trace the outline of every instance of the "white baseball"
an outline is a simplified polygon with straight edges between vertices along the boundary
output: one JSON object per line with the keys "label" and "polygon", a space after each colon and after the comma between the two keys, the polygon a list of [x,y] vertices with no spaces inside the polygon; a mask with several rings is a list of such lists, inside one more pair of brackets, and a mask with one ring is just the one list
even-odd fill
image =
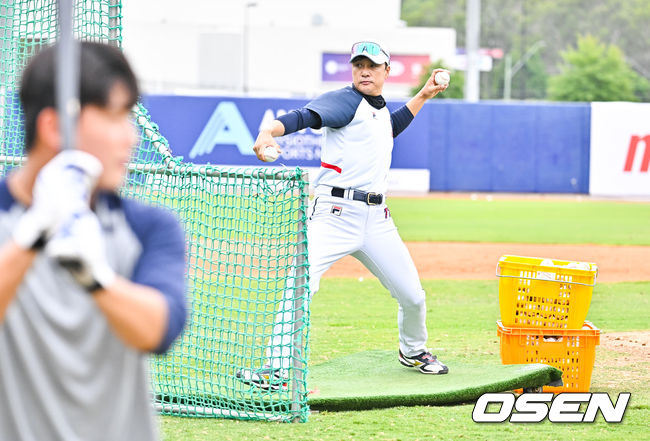
{"label": "white baseball", "polygon": [[443,85],[448,84],[450,80],[450,75],[446,72],[444,71],[440,71],[435,74],[434,78],[434,82],[438,85]]}
{"label": "white baseball", "polygon": [[263,152],[265,162],[272,162],[279,158],[279,153],[274,146],[266,146]]}
{"label": "white baseball", "polygon": [[590,264],[585,262],[570,262],[567,264],[567,268],[574,269],[586,270],[587,271],[591,270]]}
{"label": "white baseball", "polygon": [[[555,280],[555,274],[554,272],[546,271],[537,271],[536,276],[537,279],[542,280]],[[539,265],[539,266],[546,267],[553,267],[555,266],[552,260],[550,259],[543,259]]]}
{"label": "white baseball", "polygon": [[543,259],[539,265],[542,266],[550,267],[554,267],[555,266],[553,261],[550,259]]}

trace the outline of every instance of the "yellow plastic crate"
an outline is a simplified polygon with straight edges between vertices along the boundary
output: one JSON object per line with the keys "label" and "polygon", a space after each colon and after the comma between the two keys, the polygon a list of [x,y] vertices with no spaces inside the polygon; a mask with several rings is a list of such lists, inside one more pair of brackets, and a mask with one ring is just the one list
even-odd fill
{"label": "yellow plastic crate", "polygon": [[595,348],[600,342],[600,330],[590,322],[586,321],[581,329],[561,330],[552,330],[545,328],[517,328],[505,327],[501,321],[497,321],[497,334],[500,338],[500,349],[502,364],[527,364],[540,363],[550,365],[563,371],[562,378],[563,386],[557,387],[545,386],[542,391],[555,393],[568,392],[588,392],[590,388],[592,372],[595,358]]}
{"label": "yellow plastic crate", "polygon": [[564,261],[560,260],[506,255],[498,261],[496,274],[499,279],[499,297],[501,320],[505,326],[536,328],[579,329],[586,318],[598,272],[597,266],[593,263]]}

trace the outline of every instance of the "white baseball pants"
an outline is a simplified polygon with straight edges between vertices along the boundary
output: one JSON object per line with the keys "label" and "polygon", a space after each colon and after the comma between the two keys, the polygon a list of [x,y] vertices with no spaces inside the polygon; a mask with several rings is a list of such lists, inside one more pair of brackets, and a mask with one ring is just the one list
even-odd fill
{"label": "white baseball pants", "polygon": [[[321,277],[336,261],[350,254],[360,261],[375,275],[398,302],[398,313],[399,347],[404,355],[413,356],[425,351],[427,338],[425,294],[412,258],[399,235],[385,203],[380,205],[368,205],[364,202],[329,196],[318,196],[318,191],[308,211],[308,256],[310,268],[309,284],[311,296],[318,291]],[[287,298],[280,305],[267,351],[268,364],[273,367],[286,369],[290,367],[293,299]],[[292,296],[292,289],[287,289],[287,295]]]}

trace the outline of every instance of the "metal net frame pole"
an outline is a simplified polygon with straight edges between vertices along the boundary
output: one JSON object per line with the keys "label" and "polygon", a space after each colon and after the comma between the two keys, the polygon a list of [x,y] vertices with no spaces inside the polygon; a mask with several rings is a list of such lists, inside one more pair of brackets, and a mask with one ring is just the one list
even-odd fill
{"label": "metal net frame pole", "polygon": [[[292,422],[299,421],[301,416],[301,403],[300,386],[307,380],[303,377],[306,367],[306,363],[302,361],[305,353],[305,339],[303,336],[302,328],[304,316],[304,301],[305,295],[309,295],[308,290],[308,259],[307,254],[306,219],[306,210],[308,206],[309,192],[308,184],[307,184],[302,205],[303,209],[300,214],[300,219],[298,223],[296,271],[296,289],[294,292],[294,300],[293,304],[294,318],[293,316],[294,355],[293,360],[294,374],[292,382],[292,403],[291,410],[293,414]],[[309,178],[306,174],[304,178],[307,183]]]}
{"label": "metal net frame pole", "polygon": [[56,78],[56,97],[58,113],[60,117],[59,123],[62,139],[62,149],[74,149],[76,145],[76,125],[80,109],[79,98],[79,69],[80,57],[79,42],[75,40],[73,28],[74,22],[74,0],[58,0],[59,43],[57,49]]}

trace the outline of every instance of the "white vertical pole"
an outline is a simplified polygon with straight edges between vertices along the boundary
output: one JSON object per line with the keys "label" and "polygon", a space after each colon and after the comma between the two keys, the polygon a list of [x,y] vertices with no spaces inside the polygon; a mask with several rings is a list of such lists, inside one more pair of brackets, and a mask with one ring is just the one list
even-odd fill
{"label": "white vertical pole", "polygon": [[518,72],[535,53],[545,46],[545,40],[539,40],[532,46],[528,50],[514,66],[512,64],[512,58],[510,54],[506,54],[504,61],[504,99],[508,101],[511,97],[511,85],[513,76]]}
{"label": "white vertical pole", "polygon": [[257,7],[257,3],[255,2],[246,1],[244,7],[243,41],[243,71],[242,75],[243,79],[242,88],[244,93],[248,94],[249,90],[249,8]]}
{"label": "white vertical pole", "polygon": [[481,4],[480,0],[468,0],[466,14],[466,47],[467,65],[465,89],[465,100],[471,102],[478,102],[480,95],[480,87],[479,82],[480,78],[479,65],[479,52],[480,26],[480,16]]}
{"label": "white vertical pole", "polygon": [[120,0],[110,0],[109,5],[109,40],[108,44],[119,48],[121,43],[119,39],[120,37],[119,26],[120,28],[120,20],[119,16],[120,8]]}
{"label": "white vertical pole", "polygon": [[[11,41],[5,41],[12,38],[12,32],[14,8],[13,0],[7,0],[4,4],[4,15],[0,17],[0,62],[4,68],[4,66],[9,66],[11,62],[10,59],[11,53],[9,49],[12,43]],[[9,83],[10,79],[10,74],[3,69],[0,73],[0,82],[5,85]],[[4,103],[0,103],[0,111],[4,110]],[[4,97],[4,90],[2,94],[2,100]],[[5,51],[5,44],[7,48]]]}
{"label": "white vertical pole", "polygon": [[[307,243],[305,218],[307,209],[309,204],[309,193],[308,184],[304,184],[306,185],[304,198],[301,204],[304,210],[298,223],[298,229],[299,233],[297,237],[298,244],[296,252],[297,253],[296,266],[296,275],[293,306],[293,347],[294,355],[293,359],[292,394],[292,403],[291,408],[293,415],[292,422],[298,422],[301,412],[300,400],[301,386],[306,379],[303,376],[306,366],[302,361],[305,356],[305,346],[307,342],[305,341],[304,334],[300,328],[304,325],[304,315],[303,310],[305,306],[304,301],[305,295],[308,294],[308,274]],[[306,173],[302,178],[308,183],[308,177]]]}
{"label": "white vertical pole", "polygon": [[79,101],[79,44],[74,38],[73,30],[74,16],[74,0],[58,0],[58,18],[60,34],[57,50],[56,75],[56,98],[60,129],[62,138],[62,149],[75,148],[76,124],[80,108]]}
{"label": "white vertical pole", "polygon": [[510,54],[506,54],[504,61],[504,100],[510,100],[511,98],[512,69],[512,58]]}

